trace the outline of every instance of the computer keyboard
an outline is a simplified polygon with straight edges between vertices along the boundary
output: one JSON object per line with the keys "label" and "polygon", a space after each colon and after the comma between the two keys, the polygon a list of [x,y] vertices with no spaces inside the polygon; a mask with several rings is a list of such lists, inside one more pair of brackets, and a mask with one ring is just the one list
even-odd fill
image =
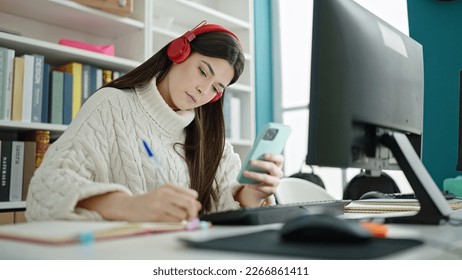
{"label": "computer keyboard", "polygon": [[199,217],[201,220],[208,221],[216,225],[254,225],[274,223],[283,223],[300,215],[324,211],[331,211],[336,214],[339,215],[344,213],[344,206],[351,201],[339,200],[328,200],[326,201],[320,201],[299,203],[287,204],[281,204],[269,206],[253,208],[243,208],[221,212],[219,212],[203,215]]}

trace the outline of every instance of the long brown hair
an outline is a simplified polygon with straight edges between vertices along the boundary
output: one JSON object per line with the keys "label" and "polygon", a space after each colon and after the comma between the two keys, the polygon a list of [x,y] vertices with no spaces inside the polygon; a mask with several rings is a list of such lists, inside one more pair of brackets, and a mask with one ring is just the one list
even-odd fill
{"label": "long brown hair", "polygon": [[[195,108],[195,119],[185,128],[186,138],[183,146],[185,151],[185,158],[189,171],[191,184],[191,188],[197,191],[199,195],[198,199],[202,204],[201,214],[211,210],[212,202],[217,203],[218,199],[218,190],[212,188],[225,145],[225,130],[223,112],[223,97],[220,100]],[[240,44],[234,37],[224,32],[209,32],[198,35],[191,43],[191,51],[199,53],[206,56],[225,59],[233,66],[234,74],[230,84],[235,83],[243,72],[244,66],[244,58]],[[168,44],[142,64],[123,76],[103,86],[123,89],[144,86],[150,82],[155,76],[159,84],[166,76],[172,64],[167,55]]]}

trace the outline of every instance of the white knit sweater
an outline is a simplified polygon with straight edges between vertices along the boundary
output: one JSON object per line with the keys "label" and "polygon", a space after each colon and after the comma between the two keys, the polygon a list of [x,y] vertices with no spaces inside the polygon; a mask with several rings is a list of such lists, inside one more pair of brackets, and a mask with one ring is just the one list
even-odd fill
{"label": "white knit sweater", "polygon": [[[111,88],[104,88],[95,93],[82,107],[75,119],[57,141],[50,146],[41,165],[36,171],[31,181],[27,201],[26,217],[28,221],[58,219],[87,220],[101,220],[99,213],[75,207],[79,201],[89,197],[114,191],[121,191],[131,194],[141,194],[158,187],[161,181],[158,170],[149,159],[142,145],[142,139],[147,140],[159,159],[162,171],[167,175],[169,181],[181,187],[190,188],[190,180],[187,165],[182,157],[183,151],[180,145],[174,148],[174,143],[184,143],[185,136],[184,129],[194,118],[194,110],[175,112],[166,104],[158,91],[154,81],[145,88],[138,88],[134,91]],[[213,211],[221,211],[238,208],[240,204],[233,199],[233,193],[240,185],[236,179],[241,164],[238,154],[234,153],[232,146],[227,142],[217,174],[215,187],[219,189],[219,205],[213,205]]]}

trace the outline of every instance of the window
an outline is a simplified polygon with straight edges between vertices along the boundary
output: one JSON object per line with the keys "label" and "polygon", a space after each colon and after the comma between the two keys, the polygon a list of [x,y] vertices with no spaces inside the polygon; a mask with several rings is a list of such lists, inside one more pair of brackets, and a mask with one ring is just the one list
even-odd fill
{"label": "window", "polygon": [[[307,151],[307,144],[309,101],[312,27],[312,10],[313,2],[305,0],[273,0],[272,5],[273,17],[273,39],[274,107],[275,121],[282,122],[291,126],[293,131],[285,150],[285,170],[286,177],[301,170],[311,170],[303,165]],[[409,34],[406,0],[390,0],[386,1],[366,0],[354,0],[406,34]],[[314,170],[324,181],[327,191],[337,198],[342,198],[344,185],[360,171],[353,169],[344,170],[337,168],[315,167]],[[402,192],[413,192],[404,174],[400,171],[385,171],[393,177],[400,187]]]}

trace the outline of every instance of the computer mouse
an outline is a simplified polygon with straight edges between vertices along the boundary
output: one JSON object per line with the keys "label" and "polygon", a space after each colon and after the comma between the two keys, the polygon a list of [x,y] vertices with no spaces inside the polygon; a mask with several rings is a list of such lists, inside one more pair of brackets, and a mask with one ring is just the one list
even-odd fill
{"label": "computer mouse", "polygon": [[372,236],[371,232],[361,226],[358,221],[342,219],[331,215],[323,214],[312,214],[310,215],[303,215],[290,220],[285,223],[280,230],[280,236],[285,241],[302,242],[306,243],[327,242],[361,242],[369,240]]}
{"label": "computer mouse", "polygon": [[388,194],[377,191],[369,191],[364,194],[359,198],[360,200],[367,199],[376,199],[393,198]]}

